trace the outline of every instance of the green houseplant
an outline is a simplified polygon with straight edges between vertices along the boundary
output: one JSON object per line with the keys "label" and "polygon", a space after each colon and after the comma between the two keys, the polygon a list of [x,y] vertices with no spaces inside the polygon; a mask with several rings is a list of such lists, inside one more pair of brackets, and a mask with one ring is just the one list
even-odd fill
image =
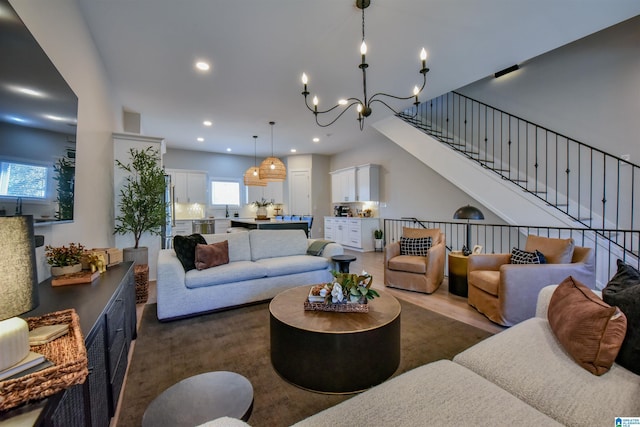
{"label": "green houseplant", "polygon": [[382,250],[383,246],[383,239],[384,235],[383,230],[379,229],[374,230],[375,249],[378,250]]}
{"label": "green houseplant", "polygon": [[69,246],[54,247],[50,245],[45,246],[45,254],[47,261],[47,263],[51,265],[51,272],[53,276],[57,276],[81,271],[82,267],[81,260],[84,253],[84,246],[79,243],[70,243]]}
{"label": "green houseplant", "polygon": [[[164,171],[159,165],[160,157],[158,150],[152,147],[148,147],[144,149],[130,148],[130,164],[125,164],[116,159],[116,166],[127,173],[124,183],[119,191],[120,199],[119,203],[120,213],[116,218],[115,233],[124,235],[132,232],[135,243],[133,248],[125,248],[124,253],[125,260],[133,260],[140,264],[148,264],[148,248],[139,246],[142,235],[146,232],[156,235],[161,235],[161,227],[165,224],[166,214],[166,203],[164,199],[165,184]],[[143,252],[134,255],[135,252]]]}

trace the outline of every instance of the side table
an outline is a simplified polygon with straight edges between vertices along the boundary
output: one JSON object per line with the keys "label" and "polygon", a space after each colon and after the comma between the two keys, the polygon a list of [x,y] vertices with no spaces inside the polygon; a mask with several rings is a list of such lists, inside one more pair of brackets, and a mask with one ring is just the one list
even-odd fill
{"label": "side table", "polygon": [[449,293],[463,297],[467,297],[468,293],[467,270],[468,256],[463,255],[462,252],[450,252],[448,256],[448,267],[449,273],[448,272]]}
{"label": "side table", "polygon": [[351,255],[334,255],[336,256],[332,256],[332,261],[338,263],[338,269],[340,273],[349,273],[349,266],[351,262],[356,260],[356,257]]}

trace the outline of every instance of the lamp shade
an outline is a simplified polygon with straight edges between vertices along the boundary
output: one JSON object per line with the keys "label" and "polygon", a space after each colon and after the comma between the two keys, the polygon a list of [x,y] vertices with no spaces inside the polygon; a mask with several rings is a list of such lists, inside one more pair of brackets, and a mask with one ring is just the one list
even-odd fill
{"label": "lamp shade", "polygon": [[267,157],[261,164],[259,168],[259,173],[260,179],[267,181],[278,182],[286,180],[286,168],[283,162],[279,158],[275,157]]}
{"label": "lamp shade", "polygon": [[260,179],[260,172],[258,166],[253,166],[248,169],[244,174],[244,184],[247,186],[267,186],[267,181]]}
{"label": "lamp shade", "polygon": [[453,218],[456,219],[479,220],[484,220],[484,216],[482,212],[477,208],[470,205],[467,205],[460,208],[454,213]]}
{"label": "lamp shade", "polygon": [[22,314],[35,308],[39,304],[37,272],[35,261],[35,247],[33,218],[30,214],[24,216],[0,217],[0,262],[0,290],[0,321]]}

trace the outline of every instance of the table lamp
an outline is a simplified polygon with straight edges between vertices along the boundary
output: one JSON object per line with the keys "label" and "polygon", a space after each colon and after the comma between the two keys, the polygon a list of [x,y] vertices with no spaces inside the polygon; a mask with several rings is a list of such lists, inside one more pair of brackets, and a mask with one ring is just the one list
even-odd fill
{"label": "table lamp", "polygon": [[37,307],[39,302],[37,272],[35,261],[35,246],[33,220],[31,215],[24,216],[0,217],[0,370],[4,370],[25,358],[29,352],[28,324],[23,319],[16,317]]}
{"label": "table lamp", "polygon": [[478,208],[468,205],[460,208],[454,213],[453,218],[456,219],[467,219],[466,236],[466,245],[463,249],[464,256],[470,254],[471,250],[471,239],[470,220],[484,220],[484,215]]}

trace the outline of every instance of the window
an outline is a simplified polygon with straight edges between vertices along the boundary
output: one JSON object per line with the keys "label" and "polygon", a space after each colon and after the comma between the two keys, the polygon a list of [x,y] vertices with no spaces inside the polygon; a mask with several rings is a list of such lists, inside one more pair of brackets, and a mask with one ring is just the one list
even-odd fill
{"label": "window", "polygon": [[233,205],[240,206],[240,184],[236,181],[221,181],[211,180],[211,205]]}
{"label": "window", "polygon": [[46,195],[48,176],[48,167],[29,164],[0,161],[0,196],[45,199]]}

